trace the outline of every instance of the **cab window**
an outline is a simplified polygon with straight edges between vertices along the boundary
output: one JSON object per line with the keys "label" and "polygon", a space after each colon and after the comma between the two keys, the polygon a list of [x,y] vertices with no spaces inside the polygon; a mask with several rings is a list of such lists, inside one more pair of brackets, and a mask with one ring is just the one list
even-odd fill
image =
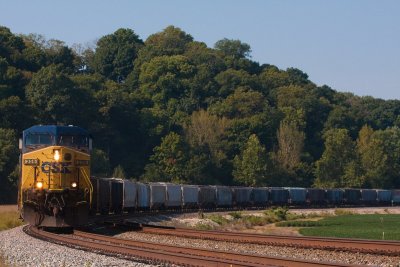
{"label": "cab window", "polygon": [[59,145],[68,146],[83,147],[87,147],[88,145],[88,139],[86,136],[72,135],[60,135],[58,139],[58,143]]}
{"label": "cab window", "polygon": [[52,143],[52,136],[49,134],[30,134],[26,136],[25,140],[25,144],[28,145],[51,145]]}

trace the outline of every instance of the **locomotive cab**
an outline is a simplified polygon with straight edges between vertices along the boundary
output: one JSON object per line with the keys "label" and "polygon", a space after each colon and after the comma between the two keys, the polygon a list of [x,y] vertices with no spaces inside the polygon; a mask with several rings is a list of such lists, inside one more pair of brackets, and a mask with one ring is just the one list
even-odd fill
{"label": "locomotive cab", "polygon": [[86,130],[75,126],[58,126],[52,125],[46,126],[38,125],[23,131],[23,137],[20,142],[21,156],[21,169],[19,187],[18,203],[22,219],[30,224],[45,227],[71,227],[85,224],[88,218],[88,214],[92,199],[93,188],[90,179],[90,162],[91,140],[90,136]]}

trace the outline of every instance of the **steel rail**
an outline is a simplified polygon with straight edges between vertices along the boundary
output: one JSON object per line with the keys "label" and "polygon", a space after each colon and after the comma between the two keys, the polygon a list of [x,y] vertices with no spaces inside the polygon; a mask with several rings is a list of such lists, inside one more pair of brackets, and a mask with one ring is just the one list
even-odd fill
{"label": "steel rail", "polygon": [[270,265],[277,266],[350,266],[347,265],[323,262],[316,262],[304,260],[289,259],[285,258],[262,256],[260,255],[236,253],[227,251],[220,251],[198,248],[192,248],[180,246],[169,245],[157,243],[116,238],[111,238],[107,236],[78,231],[74,231],[74,235],[84,238],[108,242],[130,246],[138,246],[142,248],[146,248],[175,253],[184,253],[188,255],[211,257],[215,259],[221,259],[234,260],[239,262],[243,262],[247,264],[261,264],[264,266]]}
{"label": "steel rail", "polygon": [[35,237],[60,244],[81,248],[86,250],[114,256],[122,255],[127,256],[133,259],[140,259],[147,262],[154,263],[173,264],[181,266],[239,266],[237,267],[252,266],[256,267],[265,266],[351,266],[349,265],[304,261],[279,258],[270,258],[261,256],[236,254],[231,252],[216,251],[158,244],[147,242],[139,242],[131,240],[126,240],[100,235],[93,234],[77,231],[72,235],[60,235],[44,231],[28,225],[24,230]]}
{"label": "steel rail", "polygon": [[336,238],[308,237],[272,235],[267,235],[244,233],[238,233],[223,231],[206,231],[177,228],[160,228],[147,225],[142,225],[142,231],[146,233],[169,235],[193,238],[243,243],[261,244],[266,245],[283,246],[307,248],[316,248],[328,250],[357,252],[390,255],[400,255],[400,241],[385,241],[358,239]]}

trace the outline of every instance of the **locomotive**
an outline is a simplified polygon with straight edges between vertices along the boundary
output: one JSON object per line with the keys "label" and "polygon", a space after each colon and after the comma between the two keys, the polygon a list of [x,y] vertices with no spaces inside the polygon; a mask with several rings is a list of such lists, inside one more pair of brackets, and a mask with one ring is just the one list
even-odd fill
{"label": "locomotive", "polygon": [[90,179],[90,152],[92,148],[92,139],[86,130],[75,126],[37,125],[23,131],[23,135],[19,142],[20,154],[20,167],[18,201],[18,207],[22,219],[29,224],[44,227],[71,227],[86,224],[92,199],[93,189]]}

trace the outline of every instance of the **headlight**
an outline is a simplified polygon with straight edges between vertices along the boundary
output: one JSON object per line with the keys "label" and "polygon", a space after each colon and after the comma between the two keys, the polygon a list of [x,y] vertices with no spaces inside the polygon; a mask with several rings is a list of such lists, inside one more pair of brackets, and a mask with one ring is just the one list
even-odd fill
{"label": "headlight", "polygon": [[59,161],[60,159],[60,151],[58,150],[54,150],[54,159],[55,161]]}
{"label": "headlight", "polygon": [[71,185],[72,188],[76,188],[77,187],[77,183],[76,182],[72,182]]}
{"label": "headlight", "polygon": [[42,189],[43,187],[43,183],[42,182],[38,182],[37,181],[36,186],[38,189]]}

